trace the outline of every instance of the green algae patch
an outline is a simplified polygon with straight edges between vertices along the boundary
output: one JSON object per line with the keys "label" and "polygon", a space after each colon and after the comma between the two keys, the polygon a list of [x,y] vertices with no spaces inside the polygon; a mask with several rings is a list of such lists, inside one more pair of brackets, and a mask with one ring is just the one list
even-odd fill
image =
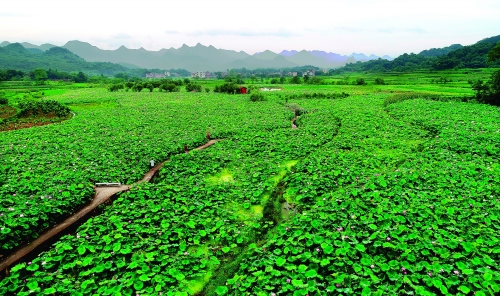
{"label": "green algae patch", "polygon": [[253,205],[255,206],[250,206],[249,209],[241,208],[236,211],[236,215],[237,215],[239,220],[241,221],[245,221],[255,219],[259,220],[258,219],[262,218],[263,214],[263,206],[261,205]]}
{"label": "green algae patch", "polygon": [[187,292],[191,295],[195,295],[201,292],[212,277],[214,272],[219,266],[219,261],[215,262],[210,259],[210,253],[209,246],[210,242],[205,244],[194,247],[189,248],[188,251],[190,253],[195,253],[199,256],[204,254],[204,259],[201,261],[205,261],[206,267],[206,271],[201,275],[191,280],[187,283]]}
{"label": "green algae patch", "polygon": [[291,160],[289,161],[288,161],[281,165],[282,166],[284,166],[289,170],[300,161],[298,160]]}
{"label": "green algae patch", "polygon": [[199,293],[201,292],[212,277],[212,271],[210,270],[202,276],[199,277],[189,282],[188,287],[188,292],[190,295],[194,295]]}
{"label": "green algae patch", "polygon": [[[290,160],[279,165],[278,167],[284,167],[284,169],[280,170],[277,175],[274,176],[270,178],[272,180],[273,184],[273,186],[277,186],[279,182],[283,179],[287,172],[290,171],[293,166],[297,164],[300,160]],[[267,200],[264,201],[264,202],[265,203]]]}
{"label": "green algae patch", "polygon": [[213,176],[208,177],[204,180],[208,183],[212,185],[217,185],[227,183],[233,183],[234,181],[233,175],[229,170],[225,169],[223,169],[220,173]]}

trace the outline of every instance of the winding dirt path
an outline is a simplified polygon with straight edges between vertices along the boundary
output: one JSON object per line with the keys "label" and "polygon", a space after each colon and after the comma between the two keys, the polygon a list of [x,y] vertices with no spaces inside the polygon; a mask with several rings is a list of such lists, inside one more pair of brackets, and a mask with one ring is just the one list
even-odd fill
{"label": "winding dirt path", "polygon": [[298,118],[297,114],[292,120],[291,125],[292,123],[292,129],[297,129],[297,125],[295,123]]}
{"label": "winding dirt path", "polygon": [[195,150],[201,150],[205,149],[218,142],[224,140],[222,139],[213,139],[215,140],[210,140],[205,144],[196,148],[192,149]]}
{"label": "winding dirt path", "polygon": [[[92,201],[80,210],[62,222],[44,232],[37,238],[31,242],[19,248],[3,260],[0,263],[0,272],[5,271],[8,276],[8,267],[12,265],[41,245],[81,219],[98,206],[106,201],[111,197],[117,193],[130,190],[131,185],[123,185],[118,187],[94,187],[95,192],[96,192]],[[153,177],[164,164],[164,163],[169,161],[169,159],[158,164],[149,170],[140,181],[133,184],[135,185],[150,181]],[[222,139],[209,140],[205,145],[203,145],[193,149],[194,150],[203,150],[222,140]]]}

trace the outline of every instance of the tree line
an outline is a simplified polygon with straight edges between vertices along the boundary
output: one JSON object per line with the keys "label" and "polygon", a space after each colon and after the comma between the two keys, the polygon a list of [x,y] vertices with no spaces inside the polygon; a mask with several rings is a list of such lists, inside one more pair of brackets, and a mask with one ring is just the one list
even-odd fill
{"label": "tree line", "polygon": [[340,74],[346,72],[387,72],[391,71],[398,72],[410,72],[420,70],[443,70],[467,68],[475,68],[500,67],[500,61],[488,59],[488,54],[500,41],[500,35],[493,37],[484,39],[473,45],[460,47],[453,47],[457,49],[452,50],[445,54],[437,57],[432,54],[436,49],[430,53],[424,52],[419,54],[409,53],[403,54],[391,61],[380,59],[364,62],[359,62],[348,64],[346,66],[336,69],[330,71],[330,74]]}
{"label": "tree line", "polygon": [[76,73],[72,73],[49,69],[50,70],[39,69],[41,68],[30,71],[26,71],[11,69],[0,69],[0,81],[33,81],[41,83],[48,80],[62,80],[76,82],[86,82],[89,80],[89,76],[80,71]]}

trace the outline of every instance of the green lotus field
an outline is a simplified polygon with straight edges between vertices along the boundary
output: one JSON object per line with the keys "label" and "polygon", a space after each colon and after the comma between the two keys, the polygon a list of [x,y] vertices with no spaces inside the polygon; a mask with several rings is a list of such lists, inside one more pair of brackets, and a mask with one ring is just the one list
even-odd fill
{"label": "green lotus field", "polygon": [[[111,205],[101,207],[102,213],[87,220],[74,232],[66,234],[31,261],[25,260],[10,268],[9,275],[0,280],[0,295],[381,295],[500,295],[500,108],[474,103],[436,101],[429,97],[416,95],[404,100],[389,92],[353,92],[348,96],[329,90],[287,90],[266,94],[265,101],[251,102],[246,95],[224,95],[212,93],[109,92],[104,89],[93,88],[67,91],[50,97],[69,107],[77,116],[61,123],[0,133],[0,254],[7,254],[27,243],[89,202],[94,195],[93,184],[99,182],[135,183],[150,169],[150,160],[165,163],[151,183],[134,184],[130,191],[120,193]],[[205,144],[207,132],[220,141],[206,149],[184,153],[184,144],[191,148]],[[296,128],[292,129],[292,119],[297,116]]]}

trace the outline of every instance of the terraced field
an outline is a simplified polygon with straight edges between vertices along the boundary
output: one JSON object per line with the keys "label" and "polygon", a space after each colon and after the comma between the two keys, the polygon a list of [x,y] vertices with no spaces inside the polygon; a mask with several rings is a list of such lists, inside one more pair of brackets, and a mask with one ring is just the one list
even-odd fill
{"label": "terraced field", "polygon": [[[0,194],[9,196],[1,211],[9,220],[3,219],[1,242],[8,251],[28,240],[92,198],[92,182],[107,180],[131,185],[148,170],[150,160],[168,160],[149,184],[141,184],[122,194],[109,206],[31,261],[17,264],[0,283],[0,294],[113,295],[381,295],[404,294],[433,295],[494,295],[500,292],[498,227],[500,186],[500,110],[495,107],[474,104],[439,102],[418,99],[384,105],[387,94],[351,96],[347,98],[305,99],[293,91],[269,95],[267,101],[252,103],[243,96],[224,96],[209,94],[113,94],[92,90],[65,93],[60,99],[78,115],[67,123],[2,134],[7,140],[1,150],[3,180]],[[216,138],[225,139],[205,150],[183,153],[183,145],[191,147],[204,143],[207,130]],[[16,216],[26,213],[45,218],[43,225]],[[297,115],[296,128],[292,129],[291,120]]]}

